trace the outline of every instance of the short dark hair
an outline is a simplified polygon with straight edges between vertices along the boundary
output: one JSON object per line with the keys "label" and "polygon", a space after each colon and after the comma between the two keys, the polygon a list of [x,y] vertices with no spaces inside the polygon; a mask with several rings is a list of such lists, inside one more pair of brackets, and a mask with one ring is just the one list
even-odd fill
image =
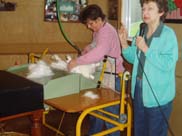
{"label": "short dark hair", "polygon": [[95,4],[90,4],[92,5],[89,5],[82,10],[80,14],[79,19],[81,23],[86,24],[86,23],[88,19],[92,20],[96,20],[99,16],[103,21],[105,19],[105,15],[102,10],[99,6]]}
{"label": "short dark hair", "polygon": [[168,0],[140,0],[140,2],[142,8],[144,3],[155,2],[157,5],[159,9],[159,13],[165,12],[164,13],[161,17],[160,20],[163,21],[164,21],[167,15],[168,11]]}

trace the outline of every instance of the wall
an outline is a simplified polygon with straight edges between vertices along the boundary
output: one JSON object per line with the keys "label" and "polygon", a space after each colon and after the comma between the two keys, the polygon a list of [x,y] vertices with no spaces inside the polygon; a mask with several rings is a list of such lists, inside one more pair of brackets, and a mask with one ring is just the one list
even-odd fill
{"label": "wall", "polygon": [[[68,44],[63,37],[61,33],[57,22],[44,22],[44,6],[45,0],[32,0],[28,1],[22,0],[9,0],[9,2],[13,2],[17,3],[17,7],[15,11],[7,12],[0,12],[0,19],[1,17],[0,24],[0,53],[19,53],[40,52],[48,47],[52,52],[72,52],[74,51],[72,47],[68,45]],[[79,23],[63,23],[63,27],[66,34],[70,40],[81,48],[83,48],[91,39],[91,33],[83,24]],[[102,7],[103,10],[107,15],[108,11],[107,4],[107,0],[88,0],[89,3],[96,3]]]}
{"label": "wall", "polygon": [[[0,69],[5,69],[13,65],[19,63],[17,64],[27,63],[28,58],[28,54],[32,52],[37,53],[41,53],[44,49],[49,48],[49,54],[56,53],[77,53],[65,40],[60,30],[57,22],[44,22],[44,6],[45,0],[8,0],[8,2],[15,2],[17,5],[15,11],[1,11],[0,14]],[[69,39],[80,48],[82,48],[90,42],[91,38],[91,33],[83,24],[79,23],[72,23],[63,23],[63,27],[66,34]],[[90,4],[96,3],[102,7],[103,11],[107,14],[107,0],[88,0]]]}
{"label": "wall", "polygon": [[[7,12],[0,12],[0,19],[1,17],[0,24],[0,53],[21,53],[32,52],[32,51],[36,52],[40,52],[46,48],[47,46],[53,52],[61,52],[74,51],[68,44],[64,39],[59,29],[58,23],[45,22],[44,19],[44,0],[12,0],[12,2],[16,2],[17,3],[17,7],[15,11]],[[90,31],[87,30],[85,26],[79,23],[63,23],[63,26],[68,37],[81,48],[90,41],[91,38]]]}
{"label": "wall", "polygon": [[182,116],[181,118],[182,110],[181,106],[182,102],[182,95],[181,91],[182,86],[181,82],[182,84],[182,24],[166,24],[168,25],[174,29],[176,33],[178,39],[179,51],[179,57],[176,68],[176,95],[173,106],[173,110],[172,115],[170,119],[170,122],[169,122],[174,134],[177,136],[180,136],[182,133],[182,128],[181,130],[182,122]]}

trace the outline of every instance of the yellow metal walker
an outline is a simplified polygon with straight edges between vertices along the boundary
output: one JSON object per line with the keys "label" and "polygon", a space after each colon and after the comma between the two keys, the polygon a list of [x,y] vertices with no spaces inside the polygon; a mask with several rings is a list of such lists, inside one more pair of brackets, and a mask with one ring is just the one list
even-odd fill
{"label": "yellow metal walker", "polygon": [[[89,80],[78,74],[73,74],[62,71],[60,71],[54,76],[42,78],[39,80],[30,79],[43,85],[44,91],[44,102],[47,106],[43,114],[43,125],[56,132],[56,134],[65,135],[60,130],[65,113],[80,113],[76,125],[76,136],[81,136],[81,129],[82,123],[84,119],[87,115],[94,116],[97,118],[101,119],[114,125],[114,127],[110,129],[104,130],[92,136],[99,136],[106,135],[112,133],[116,131],[122,131],[127,130],[127,136],[131,136],[132,118],[132,110],[131,101],[126,91],[126,84],[130,79],[130,73],[126,71],[117,75],[121,78],[121,92],[119,93],[115,91],[110,86],[109,88],[104,86],[103,85],[106,76],[108,64],[108,59],[107,55],[103,61],[102,69],[96,74],[97,78],[96,78],[94,83]],[[55,128],[46,122],[46,116],[51,109],[56,109],[64,112],[61,117],[61,121],[59,127]],[[23,77],[26,77],[28,70],[28,64],[24,64],[26,65],[16,66],[8,69],[8,71]],[[110,113],[104,110],[104,108],[116,105],[120,105],[120,111],[118,115]],[[30,54],[29,58],[32,63],[37,63],[35,62],[45,56],[49,49],[47,49],[39,56],[32,54]],[[87,92],[91,92],[99,97],[97,99],[93,99],[84,96]],[[109,71],[111,75],[116,75],[113,71]],[[115,79],[111,78],[110,83]]]}
{"label": "yellow metal walker", "polygon": [[[79,112],[80,114],[76,124],[76,136],[81,136],[81,126],[84,119],[87,115],[90,115],[103,120],[110,123],[114,125],[114,127],[110,129],[104,130],[98,133],[92,135],[95,136],[101,136],[105,135],[110,134],[116,131],[124,131],[126,128],[127,136],[131,136],[132,122],[132,109],[131,102],[130,98],[126,92],[126,82],[129,81],[130,77],[130,73],[127,71],[118,75],[121,79],[121,85],[122,85],[120,94],[112,89],[106,88],[104,88],[100,86],[103,80],[106,67],[107,57],[103,60],[103,65],[98,84],[97,88],[94,88],[82,90],[78,93],[76,93],[64,96],[44,100],[44,103],[51,107],[55,108],[55,109],[63,111],[59,128],[57,129],[53,127],[46,122],[46,116],[49,112],[49,108],[48,110],[44,112],[43,119],[43,125],[54,131],[58,134],[61,135],[65,135],[59,130],[61,125],[64,118],[65,113],[74,113]],[[115,106],[113,105],[120,105],[120,110],[119,115],[114,114],[104,110],[104,108],[111,106]],[[87,97],[83,97],[84,94],[90,91],[96,95],[98,95],[98,99],[92,99]]]}
{"label": "yellow metal walker", "polygon": [[28,63],[31,62],[29,63],[34,63],[38,60],[40,60],[47,54],[49,49],[47,47],[40,56],[37,55],[33,53],[30,53],[28,57]]}

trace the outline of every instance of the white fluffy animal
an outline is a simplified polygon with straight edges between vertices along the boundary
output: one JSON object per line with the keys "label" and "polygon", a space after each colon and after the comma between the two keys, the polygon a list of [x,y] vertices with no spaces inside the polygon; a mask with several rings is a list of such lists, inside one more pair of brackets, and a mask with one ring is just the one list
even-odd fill
{"label": "white fluffy animal", "polygon": [[39,61],[35,64],[30,64],[28,68],[29,70],[29,74],[28,72],[27,78],[41,78],[42,77],[54,75],[54,74],[51,69],[44,61],[41,60]]}
{"label": "white fluffy animal", "polygon": [[[87,78],[92,79],[94,79],[94,74],[93,76],[94,72],[95,74],[96,68],[100,66],[100,63],[95,63],[86,65],[80,65],[73,68],[73,70],[72,68],[70,72],[73,73],[78,73],[82,75]],[[69,62],[70,60],[71,62],[71,57],[69,56],[67,56],[67,61],[63,61],[58,55],[54,55],[53,58],[53,59],[57,61],[52,63],[51,62],[51,67],[61,70],[63,70],[67,71],[67,65]]]}
{"label": "white fluffy animal", "polygon": [[53,55],[52,58],[54,61],[55,62],[52,62],[50,66],[53,68],[60,70],[68,71],[67,70],[67,62],[63,60],[57,55]]}

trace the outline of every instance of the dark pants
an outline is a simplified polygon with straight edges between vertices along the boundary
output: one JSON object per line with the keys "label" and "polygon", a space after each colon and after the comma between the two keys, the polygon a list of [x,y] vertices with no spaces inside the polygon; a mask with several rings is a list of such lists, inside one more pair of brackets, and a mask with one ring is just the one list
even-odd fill
{"label": "dark pants", "polygon": [[167,134],[168,126],[166,121],[168,121],[172,110],[172,102],[169,102],[168,104],[160,106],[160,108],[158,107],[152,107],[150,108],[144,107],[142,97],[142,80],[137,79],[135,88],[134,101],[134,136],[167,136]]}

